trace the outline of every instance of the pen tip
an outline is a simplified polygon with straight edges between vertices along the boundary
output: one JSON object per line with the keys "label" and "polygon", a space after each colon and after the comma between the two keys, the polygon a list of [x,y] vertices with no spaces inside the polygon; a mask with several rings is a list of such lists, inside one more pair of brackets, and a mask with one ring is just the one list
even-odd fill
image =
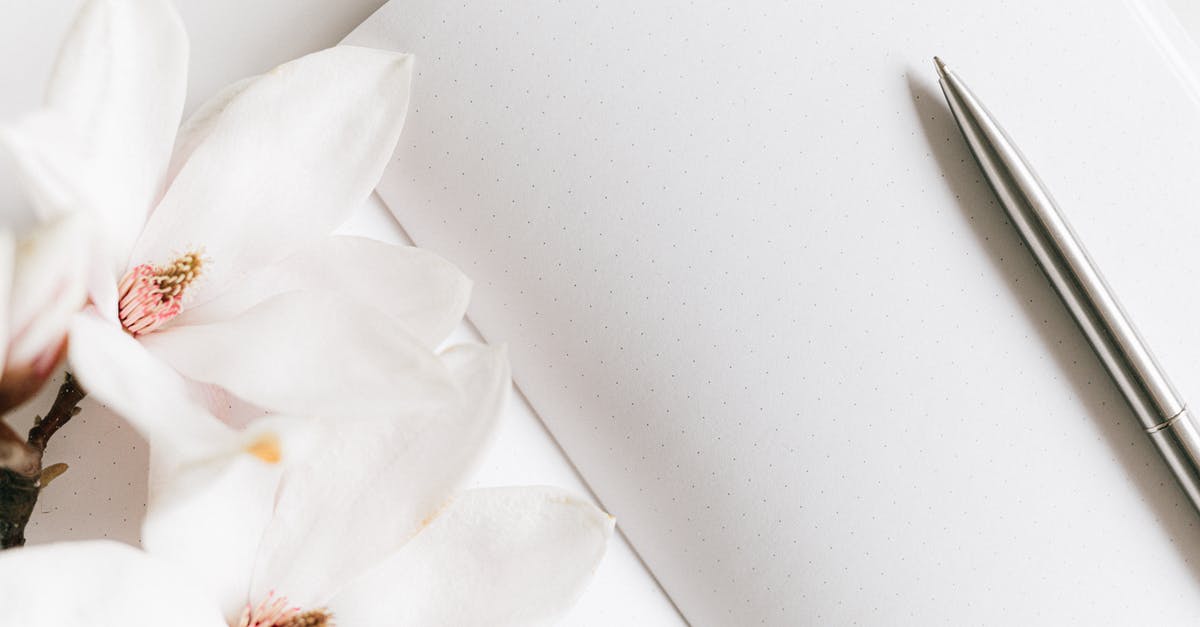
{"label": "pen tip", "polygon": [[934,56],[933,59],[935,66],[940,77],[944,79],[945,78],[947,69],[945,63],[938,56]]}

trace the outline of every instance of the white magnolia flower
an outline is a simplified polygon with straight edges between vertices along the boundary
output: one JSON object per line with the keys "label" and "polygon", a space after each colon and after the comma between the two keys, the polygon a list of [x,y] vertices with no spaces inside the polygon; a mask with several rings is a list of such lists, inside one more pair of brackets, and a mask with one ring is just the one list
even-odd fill
{"label": "white magnolia flower", "polygon": [[[0,229],[0,416],[35,395],[55,369],[65,352],[68,324],[85,302],[84,276],[86,236],[79,219],[63,218],[38,227],[19,241],[11,231]],[[0,419],[0,467],[31,475],[41,469],[39,455]]]}
{"label": "white magnolia flower", "polygon": [[88,284],[96,318],[108,324],[82,326],[89,334],[133,334],[156,356],[194,381],[217,386],[254,405],[291,413],[368,413],[380,409],[379,399],[405,387],[412,402],[449,379],[430,351],[452,329],[465,307],[468,283],[452,266],[425,251],[329,234],[371,193],[398,140],[408,103],[411,61],[407,55],[354,47],[336,47],[287,63],[264,75],[235,83],[199,109],[177,133],[186,84],[187,42],[176,10],[167,0],[87,0],[66,39],[49,86],[46,107],[0,135],[19,162],[30,194],[43,215],[83,214],[92,220],[94,271]]}
{"label": "white magnolia flower", "polygon": [[[182,100],[186,46],[176,13],[162,0],[88,0],[63,49],[44,110],[4,133],[43,215],[83,214],[93,223],[94,276],[88,282],[94,310],[75,317],[70,330],[70,361],[80,382],[95,397],[126,417],[151,443],[155,470],[142,538],[153,557],[109,542],[68,544],[0,553],[0,623],[37,627],[69,624],[120,625],[294,625],[305,614],[316,624],[330,612],[342,627],[389,625],[531,625],[550,620],[574,600],[602,555],[613,521],[592,506],[550,488],[507,488],[455,493],[488,438],[509,380],[503,354],[477,345],[433,352],[462,315],[468,282],[448,264],[420,250],[328,235],[371,190],[396,143],[407,102],[410,61],[405,55],[343,47],[316,53],[232,86],[197,112],[174,138]],[[191,381],[217,386],[267,413],[236,430],[214,416]]]}
{"label": "white magnolia flower", "polygon": [[[596,563],[610,529],[591,507],[552,488],[494,488],[466,491],[420,533],[377,568],[355,579],[324,608],[303,611],[274,595],[267,597],[253,624],[241,615],[230,623],[209,597],[169,561],[113,541],[65,542],[0,552],[0,624],[28,627],[60,627],[72,625],[95,627],[346,627],[497,627],[550,625],[569,606]],[[258,622],[257,617],[281,617],[283,622]]]}
{"label": "white magnolia flower", "polygon": [[68,324],[85,302],[84,284],[86,235],[81,220],[62,218],[40,226],[19,240],[10,230],[0,230],[0,414],[28,399],[48,378],[64,354]]}
{"label": "white magnolia flower", "polygon": [[[478,345],[457,346],[442,354],[456,385],[431,411],[401,411],[391,419],[331,420],[264,417],[237,432],[186,399],[185,382],[127,335],[81,333],[70,349],[73,363],[92,365],[119,359],[140,376],[134,381],[97,367],[87,384],[94,395],[128,416],[171,460],[154,481],[142,539],[153,560],[126,546],[92,542],[0,553],[0,623],[34,627],[73,624],[86,615],[88,625],[131,627],[136,625],[293,627],[298,625],[462,627],[548,624],[572,604],[602,557],[613,520],[589,504],[552,488],[492,488],[454,493],[488,439],[509,384],[504,353]],[[158,580],[165,562],[181,574]],[[100,325],[99,319],[79,318],[77,326]],[[175,414],[169,425],[155,416],[164,411]],[[54,585],[27,585],[31,577]],[[203,599],[220,610],[204,612]]]}

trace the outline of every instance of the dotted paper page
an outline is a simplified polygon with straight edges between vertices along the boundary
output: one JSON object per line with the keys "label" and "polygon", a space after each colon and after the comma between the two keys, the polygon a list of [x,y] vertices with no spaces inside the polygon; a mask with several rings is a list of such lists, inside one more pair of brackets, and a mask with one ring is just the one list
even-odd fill
{"label": "dotted paper page", "polygon": [[933,54],[946,58],[999,117],[1047,181],[1184,395],[1200,393],[1200,325],[1195,325],[1200,218],[1194,207],[1200,116],[1131,12],[1118,0],[1047,3],[613,2],[448,3],[408,0],[389,3],[349,40],[418,54],[413,106],[400,149],[379,190],[416,242],[450,257],[477,281],[471,316],[489,341],[510,343],[516,381],[688,619],[695,625],[1181,623],[1200,614],[1200,540],[1196,517],[982,182],[934,82]]}

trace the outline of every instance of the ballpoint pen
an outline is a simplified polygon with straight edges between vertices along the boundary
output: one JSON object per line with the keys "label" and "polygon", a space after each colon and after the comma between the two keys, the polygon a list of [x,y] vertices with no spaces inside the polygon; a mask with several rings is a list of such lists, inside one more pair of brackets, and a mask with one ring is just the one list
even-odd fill
{"label": "ballpoint pen", "polygon": [[1181,398],[1163,372],[1043,184],[1006,133],[957,75],[937,57],[934,58],[942,90],[958,125],[977,162],[1012,223],[1104,365],[1195,508],[1200,512],[1200,433]]}

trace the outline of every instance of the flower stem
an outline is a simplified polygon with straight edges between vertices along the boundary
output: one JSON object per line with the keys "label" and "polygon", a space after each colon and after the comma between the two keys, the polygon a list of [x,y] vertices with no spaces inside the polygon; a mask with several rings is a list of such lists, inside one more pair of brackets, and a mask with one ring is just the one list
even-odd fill
{"label": "flower stem", "polygon": [[33,511],[39,493],[38,476],[28,477],[23,474],[5,468],[0,470],[0,550],[21,546],[25,544],[24,531]]}
{"label": "flower stem", "polygon": [[[33,512],[40,490],[44,487],[42,457],[50,438],[81,410],[78,405],[87,394],[68,373],[50,410],[44,418],[38,419],[30,431],[24,446],[35,462],[14,467],[0,466],[0,549],[22,546],[25,542],[24,531]],[[57,464],[53,475],[61,474],[63,468]]]}
{"label": "flower stem", "polygon": [[70,373],[66,373],[64,381],[60,388],[56,399],[47,415],[36,423],[29,432],[27,443],[39,453],[43,453],[50,438],[73,417],[81,411],[78,405],[86,395]]}

